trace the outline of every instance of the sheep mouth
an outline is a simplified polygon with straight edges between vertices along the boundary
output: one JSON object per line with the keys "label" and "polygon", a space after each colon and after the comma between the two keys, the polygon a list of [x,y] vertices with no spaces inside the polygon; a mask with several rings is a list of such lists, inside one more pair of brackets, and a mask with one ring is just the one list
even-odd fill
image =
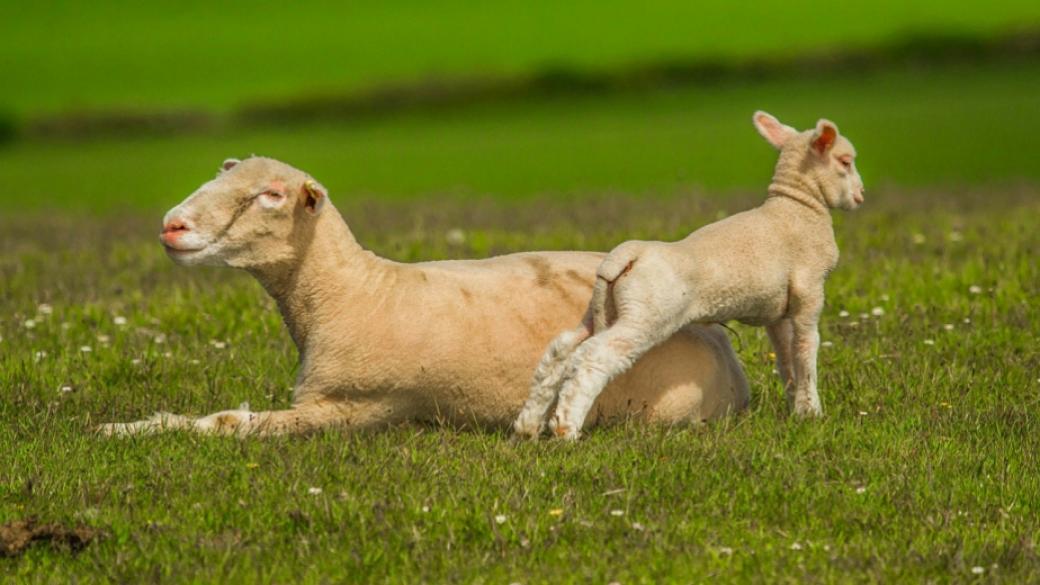
{"label": "sheep mouth", "polygon": [[203,251],[205,247],[192,248],[178,247],[163,243],[163,247],[168,254],[177,255],[191,254],[192,253]]}

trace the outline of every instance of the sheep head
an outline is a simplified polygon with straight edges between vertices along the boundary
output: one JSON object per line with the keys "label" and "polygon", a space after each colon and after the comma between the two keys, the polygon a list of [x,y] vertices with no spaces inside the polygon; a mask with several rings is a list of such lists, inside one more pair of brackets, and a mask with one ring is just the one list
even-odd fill
{"label": "sheep head", "polygon": [[276,160],[259,157],[252,157],[242,161],[231,159],[224,161],[216,178],[202,185],[184,201],[166,214],[160,239],[168,254],[175,262],[185,265],[212,265],[251,268],[294,261],[301,243],[308,241],[327,196],[326,189],[304,172]]}
{"label": "sheep head", "polygon": [[790,183],[803,186],[830,208],[855,209],[864,202],[864,184],[855,164],[856,152],[851,142],[839,133],[837,126],[829,120],[819,119],[815,128],[800,132],[789,126],[783,124],[773,116],[763,111],[757,111],[753,117],[753,121],[760,134],[772,145],[781,152],[773,182]]}

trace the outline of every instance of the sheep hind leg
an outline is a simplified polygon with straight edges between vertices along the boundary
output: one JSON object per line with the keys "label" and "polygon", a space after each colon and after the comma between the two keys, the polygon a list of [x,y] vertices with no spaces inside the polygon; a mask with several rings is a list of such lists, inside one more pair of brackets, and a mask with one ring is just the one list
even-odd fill
{"label": "sheep hind leg", "polygon": [[535,370],[528,399],[513,425],[515,437],[535,439],[545,430],[548,414],[556,401],[558,391],[566,372],[567,361],[581,343],[590,337],[591,331],[588,318],[578,328],[560,334],[552,341],[543,355]]}

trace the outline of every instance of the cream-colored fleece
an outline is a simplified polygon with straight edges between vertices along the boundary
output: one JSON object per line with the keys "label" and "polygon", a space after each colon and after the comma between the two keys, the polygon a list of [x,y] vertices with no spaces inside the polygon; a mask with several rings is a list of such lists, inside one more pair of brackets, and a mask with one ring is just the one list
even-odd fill
{"label": "cream-colored fleece", "polygon": [[[224,171],[167,214],[162,240],[173,260],[186,265],[204,264],[239,267],[251,272],[276,301],[301,358],[291,410],[250,413],[248,407],[216,413],[199,419],[165,413],[134,423],[105,425],[101,430],[114,435],[176,427],[211,432],[266,433],[302,432],[328,425],[369,428],[411,420],[505,426],[516,416],[526,396],[531,373],[544,347],[555,335],[581,321],[603,254],[584,252],[521,253],[481,260],[402,264],[377,257],[357,243],[340,214],[326,200],[324,188],[304,173],[274,159],[254,158],[226,162]],[[671,336],[608,387],[596,404],[596,421],[631,416],[668,423],[706,420],[743,409],[749,400],[746,379],[724,331],[718,326],[695,326]]]}
{"label": "cream-colored fleece", "polygon": [[828,120],[820,120],[815,129],[799,133],[762,111],[754,115],[755,127],[781,152],[767,200],[760,206],[698,229],[684,239],[675,243],[631,241],[619,245],[601,264],[589,310],[594,323],[565,333],[553,341],[537,368],[527,404],[514,424],[516,433],[533,438],[541,432],[554,402],[558,404],[548,424],[558,437],[577,438],[591,406],[604,386],[672,334],[693,324],[722,323],[731,320],[766,326],[775,347],[777,365],[795,414],[814,415],[822,413],[816,387],[817,324],[824,301],[824,281],[839,259],[829,210],[835,208],[855,209],[863,200],[863,183],[854,165],[855,149]]}

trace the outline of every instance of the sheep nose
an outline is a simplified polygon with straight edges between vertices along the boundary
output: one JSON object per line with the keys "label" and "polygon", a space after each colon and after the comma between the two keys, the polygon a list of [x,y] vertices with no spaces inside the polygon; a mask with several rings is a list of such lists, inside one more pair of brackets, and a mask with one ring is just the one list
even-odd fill
{"label": "sheep nose", "polygon": [[174,218],[167,222],[162,228],[161,239],[166,242],[172,242],[184,233],[190,231],[190,229],[186,221]]}
{"label": "sheep nose", "polygon": [[163,226],[162,233],[167,234],[173,232],[188,231],[188,227],[186,223],[182,220],[178,219],[172,219]]}

